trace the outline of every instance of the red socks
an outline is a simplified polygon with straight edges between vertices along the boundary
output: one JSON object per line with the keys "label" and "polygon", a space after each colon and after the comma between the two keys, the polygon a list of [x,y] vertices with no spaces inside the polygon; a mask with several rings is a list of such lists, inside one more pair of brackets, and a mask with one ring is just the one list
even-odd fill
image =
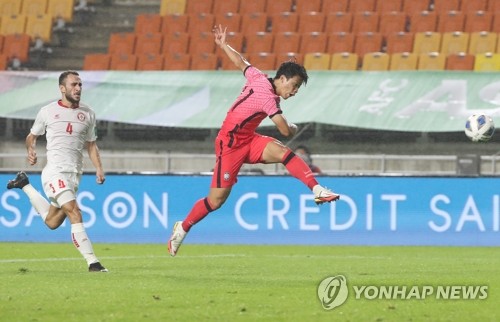
{"label": "red socks", "polygon": [[215,209],[209,204],[208,198],[205,197],[197,201],[190,212],[182,223],[182,227],[185,232],[188,232],[191,228],[194,225],[200,221]]}
{"label": "red socks", "polygon": [[308,165],[299,157],[297,157],[293,151],[289,151],[283,158],[282,163],[287,169],[290,174],[302,182],[308,187],[312,190],[313,187],[318,184],[318,183]]}

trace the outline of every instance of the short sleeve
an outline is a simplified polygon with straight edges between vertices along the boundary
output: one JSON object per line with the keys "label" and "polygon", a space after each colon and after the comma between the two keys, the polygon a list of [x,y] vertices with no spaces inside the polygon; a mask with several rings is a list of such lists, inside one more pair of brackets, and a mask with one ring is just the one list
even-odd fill
{"label": "short sleeve", "polygon": [[88,142],[92,142],[97,140],[97,135],[96,118],[94,113],[89,113],[90,122],[88,132],[87,130],[86,141]]}
{"label": "short sleeve", "polygon": [[30,131],[33,135],[35,135],[40,136],[45,134],[46,124],[47,126],[46,118],[46,114],[45,109],[41,109],[38,113]]}

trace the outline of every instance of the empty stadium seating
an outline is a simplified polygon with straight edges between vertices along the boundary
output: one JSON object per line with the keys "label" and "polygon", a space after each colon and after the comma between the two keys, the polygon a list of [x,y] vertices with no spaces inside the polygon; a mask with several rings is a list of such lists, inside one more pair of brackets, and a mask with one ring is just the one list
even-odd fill
{"label": "empty stadium seating", "polygon": [[[227,41],[232,47],[261,64],[267,69],[290,57],[299,57],[313,69],[362,70],[366,71],[377,70],[489,70],[500,49],[498,38],[500,31],[500,0],[420,0],[257,0],[253,1],[233,0],[161,0],[159,13],[155,14],[138,14],[132,35],[112,35],[109,42],[110,68],[117,65],[116,61],[122,61],[119,68],[123,68],[125,55],[130,60],[136,59],[135,66],[141,70],[151,70],[188,68],[200,70],[220,68],[236,69],[221,51],[216,50],[211,30],[216,23],[228,27]],[[58,7],[59,15],[75,0],[34,0],[29,3],[4,0],[0,5],[0,12],[8,12],[0,21],[0,34],[28,33],[32,37],[43,37],[44,41],[50,41],[51,34],[42,25],[42,21],[22,14],[40,13],[44,7],[47,13]],[[357,60],[355,65],[351,61],[354,56]],[[158,33],[153,40],[151,35]]]}

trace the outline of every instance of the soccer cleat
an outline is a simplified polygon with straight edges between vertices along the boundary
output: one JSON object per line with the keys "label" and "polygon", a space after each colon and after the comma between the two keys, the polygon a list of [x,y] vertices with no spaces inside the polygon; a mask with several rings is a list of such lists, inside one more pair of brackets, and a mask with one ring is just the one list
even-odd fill
{"label": "soccer cleat", "polygon": [[334,193],[328,189],[326,188],[321,187],[321,188],[317,193],[315,196],[314,200],[317,205],[318,205],[322,204],[326,202],[330,202],[338,200],[340,197],[340,195]]}
{"label": "soccer cleat", "polygon": [[25,174],[27,173],[20,171],[22,172],[18,172],[16,176],[13,180],[9,180],[8,184],[7,185],[7,189],[10,189],[17,188],[21,189],[28,184],[29,184],[29,180],[27,175]]}
{"label": "soccer cleat", "polygon": [[106,268],[102,266],[100,262],[96,262],[89,265],[89,272],[110,272]]}
{"label": "soccer cleat", "polygon": [[177,221],[174,225],[172,234],[168,242],[168,252],[169,252],[171,256],[175,256],[185,237],[187,233],[183,230],[182,225],[182,221]]}

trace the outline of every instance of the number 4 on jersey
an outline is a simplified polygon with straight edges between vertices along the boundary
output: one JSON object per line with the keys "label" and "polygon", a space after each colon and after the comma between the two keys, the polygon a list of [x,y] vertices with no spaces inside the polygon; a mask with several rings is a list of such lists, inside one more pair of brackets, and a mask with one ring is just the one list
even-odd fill
{"label": "number 4 on jersey", "polygon": [[70,134],[71,135],[73,131],[72,124],[70,123],[68,123],[66,128],[66,132]]}

